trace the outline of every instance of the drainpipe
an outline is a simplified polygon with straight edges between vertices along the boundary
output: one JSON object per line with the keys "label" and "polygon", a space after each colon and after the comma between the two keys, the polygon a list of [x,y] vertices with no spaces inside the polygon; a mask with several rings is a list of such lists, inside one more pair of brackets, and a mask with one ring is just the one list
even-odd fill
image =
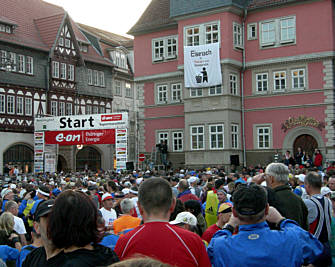
{"label": "drainpipe", "polygon": [[243,46],[242,55],[243,60],[242,63],[241,82],[241,93],[242,117],[242,128],[243,156],[243,162],[245,167],[246,165],[246,151],[245,132],[245,117],[244,98],[244,73],[246,68],[245,57],[245,23],[247,16],[247,8],[244,9],[244,14],[242,26],[244,47]]}

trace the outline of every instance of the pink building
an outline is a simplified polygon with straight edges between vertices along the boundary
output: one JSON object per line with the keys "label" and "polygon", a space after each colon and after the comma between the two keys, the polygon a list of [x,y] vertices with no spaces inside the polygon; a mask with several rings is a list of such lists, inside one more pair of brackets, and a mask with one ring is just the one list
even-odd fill
{"label": "pink building", "polygon": [[[334,3],[329,0],[310,1],[288,0],[253,0],[249,1],[235,0],[159,0],[153,0],[129,33],[134,35],[135,77],[143,96],[140,115],[140,130],[143,137],[139,150],[150,154],[161,141],[167,141],[169,154],[168,159],[174,167],[183,165],[196,167],[235,164],[246,165],[272,162],[276,153],[283,155],[287,149],[294,155],[300,147],[312,156],[316,147],[321,150],[325,160],[335,160],[333,122],[335,118],[334,103]],[[222,75],[222,84],[214,87],[196,88],[185,88],[184,83],[184,46],[204,45],[218,42],[220,45],[220,59]]]}

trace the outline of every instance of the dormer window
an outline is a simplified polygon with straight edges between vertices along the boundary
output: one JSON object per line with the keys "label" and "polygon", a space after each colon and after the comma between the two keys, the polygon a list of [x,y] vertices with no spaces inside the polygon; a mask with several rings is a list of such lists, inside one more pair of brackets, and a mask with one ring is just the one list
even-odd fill
{"label": "dormer window", "polygon": [[113,62],[117,67],[125,69],[128,69],[127,62],[127,58],[126,53],[125,53],[121,50],[117,50],[110,52],[110,54],[111,57]]}
{"label": "dormer window", "polygon": [[0,23],[0,32],[9,33],[9,34],[13,33],[14,27],[15,26],[3,24]]}
{"label": "dormer window", "polygon": [[88,44],[83,43],[79,42],[78,41],[79,48],[81,52],[87,53],[88,51]]}

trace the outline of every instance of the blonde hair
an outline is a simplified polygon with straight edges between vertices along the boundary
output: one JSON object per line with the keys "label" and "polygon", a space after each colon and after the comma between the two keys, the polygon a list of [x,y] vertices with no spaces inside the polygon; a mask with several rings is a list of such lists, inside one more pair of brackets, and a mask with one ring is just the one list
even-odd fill
{"label": "blonde hair", "polygon": [[110,267],[171,267],[173,266],[159,261],[160,260],[153,259],[149,257],[137,257],[139,258],[134,258],[118,262],[109,266]]}
{"label": "blonde hair", "polygon": [[8,236],[13,230],[14,226],[14,217],[12,213],[8,212],[4,212],[0,217],[0,230],[4,230]]}

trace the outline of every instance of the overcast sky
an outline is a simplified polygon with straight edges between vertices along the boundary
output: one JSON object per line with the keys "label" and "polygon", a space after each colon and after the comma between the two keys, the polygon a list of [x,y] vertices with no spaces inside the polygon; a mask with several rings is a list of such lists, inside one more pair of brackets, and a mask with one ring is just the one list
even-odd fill
{"label": "overcast sky", "polygon": [[67,11],[74,21],[98,28],[121,35],[127,36],[126,33],[135,24],[151,1],[152,0],[80,0],[43,0],[60,6],[61,6]]}

